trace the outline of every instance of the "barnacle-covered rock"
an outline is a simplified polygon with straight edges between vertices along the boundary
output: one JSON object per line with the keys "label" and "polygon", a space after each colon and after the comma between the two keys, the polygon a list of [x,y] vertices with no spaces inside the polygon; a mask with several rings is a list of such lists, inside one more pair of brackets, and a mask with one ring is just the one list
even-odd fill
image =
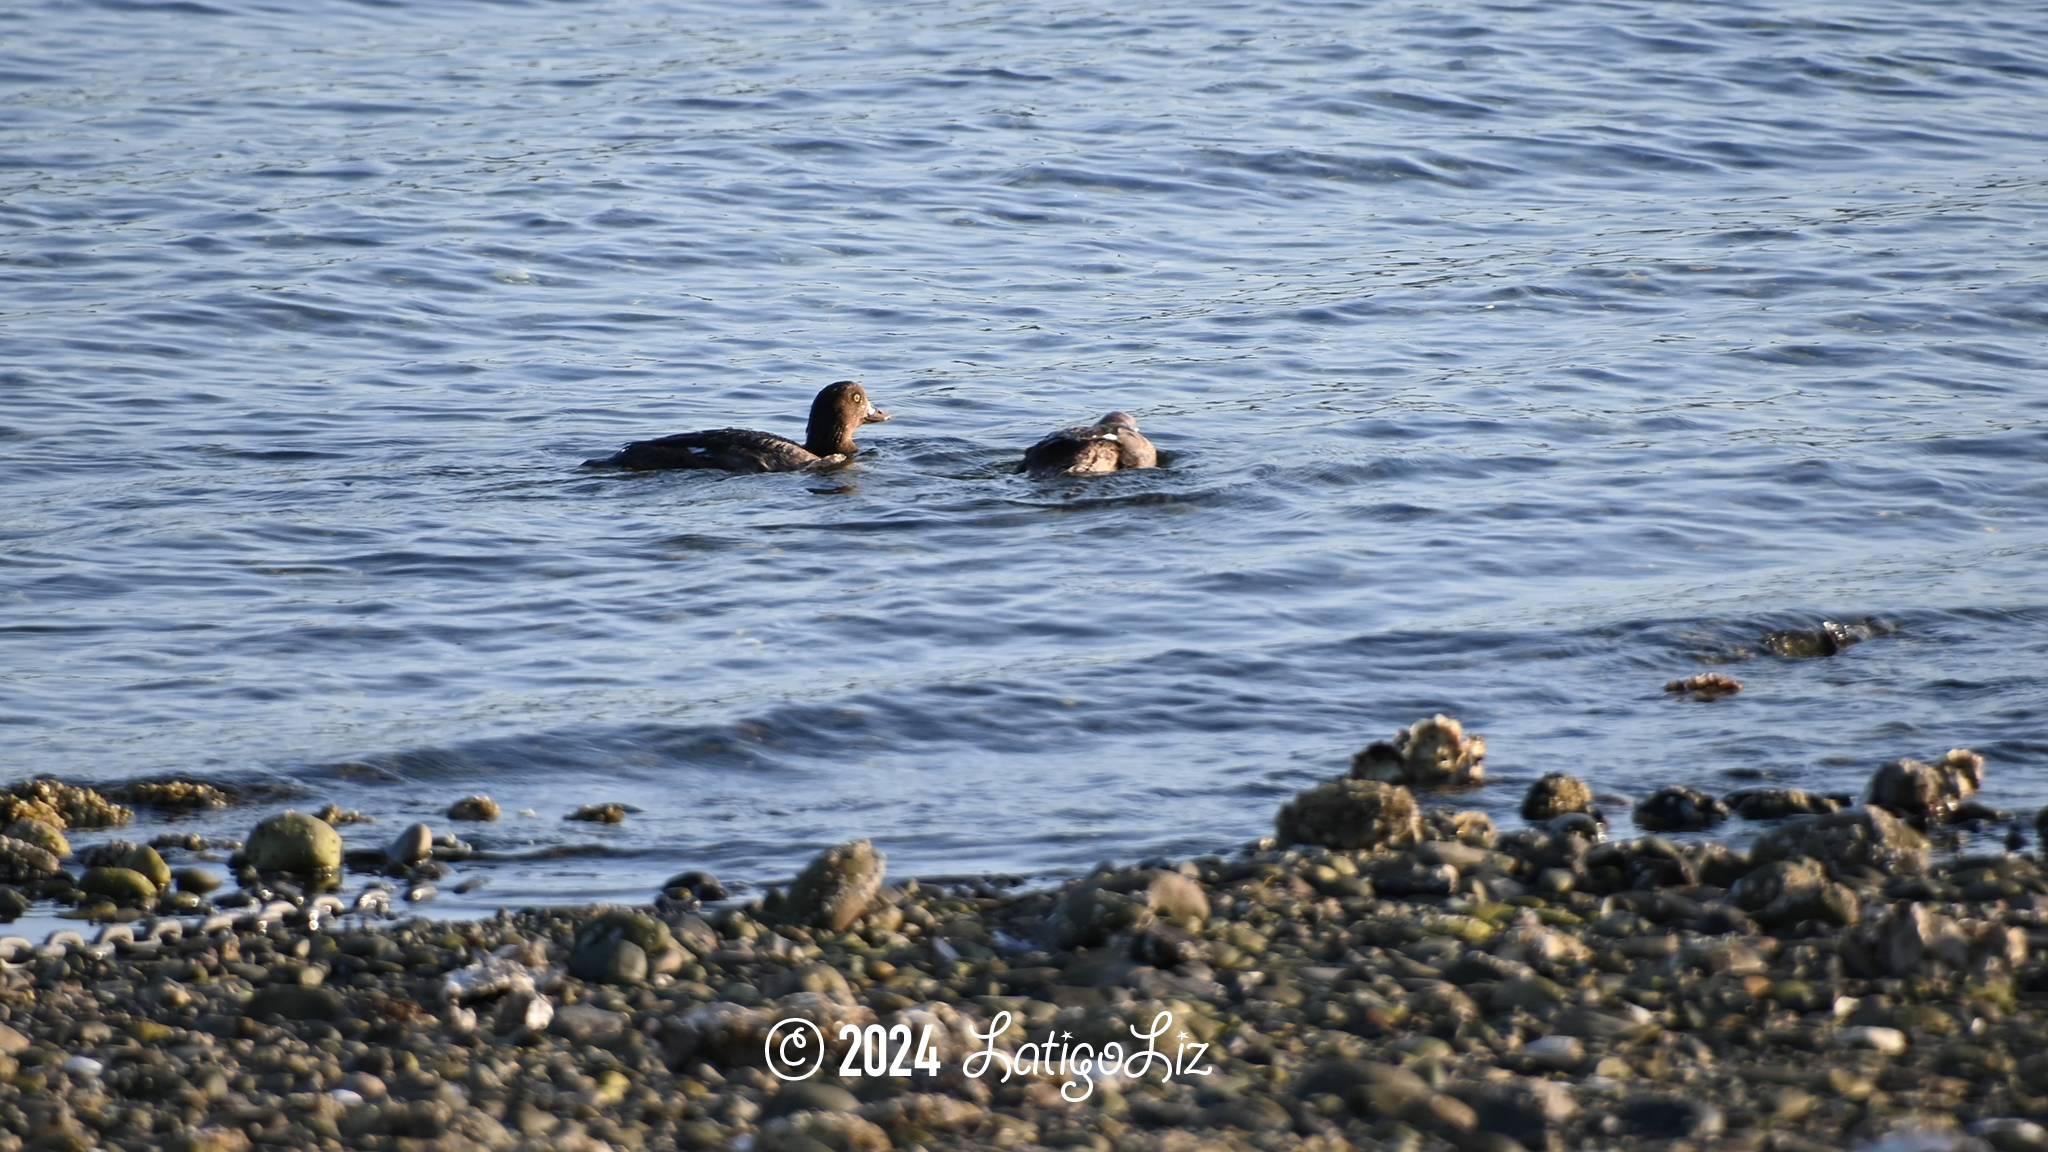
{"label": "barnacle-covered rock", "polygon": [[1564,814],[1576,812],[1591,812],[1595,806],[1592,790],[1583,780],[1562,772],[1550,772],[1531,784],[1522,802],[1520,813],[1524,819],[1536,822],[1546,822]]}
{"label": "barnacle-covered rock", "polygon": [[133,814],[131,810],[108,800],[92,788],[64,783],[48,776],[16,782],[0,795],[0,826],[22,817],[44,820],[62,829],[90,829],[116,827],[127,823]]}
{"label": "barnacle-covered rock", "polygon": [[1345,779],[1325,783],[1303,791],[1281,808],[1276,819],[1276,836],[1282,844],[1312,844],[1341,849],[1366,849],[1410,843],[1418,837],[1420,820],[1413,794],[1405,787],[1373,780]]}
{"label": "barnacle-covered rock", "polygon": [[235,795],[223,787],[203,782],[179,779],[130,781],[108,789],[108,797],[126,804],[165,810],[191,810],[229,807],[237,801]]}
{"label": "barnacle-covered rock", "polygon": [[1351,778],[1418,787],[1462,786],[1480,783],[1484,776],[1485,741],[1481,736],[1466,736],[1459,721],[1442,715],[1420,721],[1397,733],[1392,743],[1374,743],[1353,756]]}
{"label": "barnacle-covered rock", "polygon": [[38,882],[56,876],[60,870],[59,858],[46,849],[10,836],[0,836],[0,883],[19,884]]}
{"label": "barnacle-covered rock", "polygon": [[1742,692],[1742,685],[1732,678],[1714,673],[1708,673],[1669,682],[1664,686],[1665,692],[1688,695],[1696,701],[1707,702]]}
{"label": "barnacle-covered rock", "polygon": [[499,805],[488,796],[479,794],[456,801],[446,812],[450,820],[463,821],[494,822],[499,818],[501,810]]}
{"label": "barnacle-covered rock", "polygon": [[789,888],[783,914],[794,921],[833,931],[844,931],[863,915],[882,887],[887,857],[876,850],[868,839],[860,839],[831,848],[815,857]]}

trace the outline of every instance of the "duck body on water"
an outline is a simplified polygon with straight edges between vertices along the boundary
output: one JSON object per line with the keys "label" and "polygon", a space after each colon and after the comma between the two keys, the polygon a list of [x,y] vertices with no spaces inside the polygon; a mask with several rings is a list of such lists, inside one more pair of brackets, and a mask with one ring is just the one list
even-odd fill
{"label": "duck body on water", "polygon": [[1139,469],[1157,467],[1157,452],[1153,444],[1141,434],[1134,418],[1122,411],[1113,411],[1092,425],[1065,428],[1050,434],[1028,449],[1017,470],[1038,477],[1093,475],[1127,469]]}
{"label": "duck body on water", "polygon": [[822,463],[839,463],[858,452],[852,435],[861,425],[889,420],[887,413],[875,407],[860,383],[841,380],[820,391],[811,405],[805,442],[801,444],[769,432],[732,428],[689,432],[630,443],[610,457],[585,461],[586,466],[634,470],[709,469],[748,473],[800,471]]}

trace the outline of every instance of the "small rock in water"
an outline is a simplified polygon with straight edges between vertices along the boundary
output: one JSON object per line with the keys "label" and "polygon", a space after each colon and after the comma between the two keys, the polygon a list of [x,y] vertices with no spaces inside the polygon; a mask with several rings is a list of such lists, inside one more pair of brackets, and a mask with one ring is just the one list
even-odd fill
{"label": "small rock in water", "polygon": [[1742,692],[1742,684],[1729,677],[1713,673],[1708,673],[1669,682],[1664,687],[1665,692],[1689,695],[1694,701],[1709,702]]}
{"label": "small rock in water", "polygon": [[24,894],[12,886],[0,886],[0,922],[10,922],[17,919],[29,910],[30,902]]}
{"label": "small rock in water", "polygon": [[1774,631],[1764,635],[1760,641],[1767,650],[1782,657],[1793,658],[1831,657],[1862,638],[1846,626],[1827,620],[1816,629]]}
{"label": "small rock in water", "polygon": [[1735,815],[1747,820],[1757,821],[1781,819],[1789,816],[1830,813],[1847,806],[1840,798],[1812,794],[1798,789],[1780,789],[1750,788],[1732,792],[1723,798]]}
{"label": "small rock in water", "polygon": [[609,824],[620,824],[627,816],[627,809],[624,805],[615,803],[583,805],[563,818],[567,820]]}
{"label": "small rock in water", "polygon": [[385,851],[390,862],[404,866],[415,865],[430,858],[433,853],[433,835],[429,826],[423,823],[414,823],[401,832]]}
{"label": "small rock in water", "polygon": [[1705,829],[1725,821],[1730,815],[1725,805],[1708,793],[1672,784],[1660,789],[1633,807],[1632,819],[1638,826],[1650,831],[1688,831]]}
{"label": "small rock in water", "polygon": [[701,901],[718,901],[728,898],[728,892],[712,874],[700,871],[688,871],[669,878],[662,886],[662,891],[673,898],[687,897]]}
{"label": "small rock in water", "polygon": [[1567,813],[1590,812],[1594,805],[1594,798],[1589,786],[1578,778],[1562,772],[1551,772],[1532,783],[1521,805],[1520,813],[1523,818],[1535,822],[1545,822]]}
{"label": "small rock in water", "polygon": [[332,825],[363,823],[375,823],[375,819],[364,814],[358,810],[344,810],[334,803],[329,803],[321,808],[316,814],[318,818]]}
{"label": "small rock in water", "polygon": [[95,867],[87,870],[79,885],[79,890],[91,895],[104,896],[122,907],[147,908],[155,902],[158,888],[139,872],[127,868]]}
{"label": "small rock in water", "polygon": [[1276,818],[1276,838],[1283,844],[1311,844],[1347,850],[1399,845],[1415,842],[1420,833],[1420,816],[1413,794],[1405,787],[1377,781],[1344,779],[1328,782],[1303,791],[1281,808]]}
{"label": "small rock in water", "polygon": [[829,849],[817,856],[791,884],[785,905],[789,919],[834,931],[843,931],[866,912],[883,885],[887,856],[875,850],[871,842],[863,838]]}
{"label": "small rock in water", "polygon": [[501,811],[500,806],[488,796],[479,794],[459,800],[452,804],[446,813],[449,819],[459,821],[493,822],[499,819]]}
{"label": "small rock in water", "polygon": [[1350,778],[1416,787],[1470,786],[1484,781],[1485,739],[1464,734],[1460,721],[1440,715],[1420,721],[1397,733],[1392,743],[1374,743],[1353,756]]}

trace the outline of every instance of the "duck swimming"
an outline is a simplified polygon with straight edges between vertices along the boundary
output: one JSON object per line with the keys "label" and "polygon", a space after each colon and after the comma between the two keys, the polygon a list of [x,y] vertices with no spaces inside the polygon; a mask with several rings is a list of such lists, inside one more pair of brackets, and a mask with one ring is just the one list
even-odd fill
{"label": "duck swimming", "polygon": [[1136,421],[1127,413],[1116,411],[1103,416],[1095,425],[1062,429],[1049,435],[1027,450],[1017,470],[1038,477],[1090,475],[1125,469],[1154,468],[1157,464],[1157,451],[1151,442],[1139,432]]}
{"label": "duck swimming", "polygon": [[889,420],[888,414],[875,407],[860,383],[841,380],[818,392],[810,411],[803,445],[768,432],[731,428],[682,433],[630,443],[611,457],[586,461],[587,466],[640,470],[669,469],[712,469],[751,473],[798,471],[823,462],[837,462],[858,452],[851,435],[860,425]]}

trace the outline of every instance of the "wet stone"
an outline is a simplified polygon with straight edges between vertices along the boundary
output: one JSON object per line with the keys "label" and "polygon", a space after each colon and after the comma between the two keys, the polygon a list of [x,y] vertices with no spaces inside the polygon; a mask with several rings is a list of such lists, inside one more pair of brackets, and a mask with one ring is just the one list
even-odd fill
{"label": "wet stone", "polygon": [[500,817],[500,806],[488,796],[479,794],[459,800],[450,806],[446,814],[449,819],[457,821],[492,822]]}
{"label": "wet stone", "polygon": [[627,806],[616,803],[582,805],[564,817],[564,820],[608,824],[617,824],[623,822],[628,812]]}
{"label": "wet stone", "polygon": [[1711,827],[1725,821],[1729,815],[1727,807],[1710,794],[1684,786],[1672,785],[1658,790],[1633,807],[1632,819],[1638,826],[1650,831],[1695,831]]}
{"label": "wet stone", "polygon": [[1520,813],[1524,819],[1534,822],[1546,822],[1568,813],[1592,811],[1595,800],[1590,787],[1579,778],[1560,772],[1550,772],[1531,784],[1522,802]]}
{"label": "wet stone", "polygon": [[1665,692],[1685,695],[1696,701],[1709,702],[1742,692],[1742,685],[1731,677],[1713,673],[1708,673],[1669,682],[1664,687]]}
{"label": "wet stone", "polygon": [[1839,798],[1818,795],[1795,789],[1770,789],[1754,788],[1735,791],[1722,798],[1735,815],[1747,820],[1757,821],[1781,819],[1792,816],[1831,813],[1849,805]]}
{"label": "wet stone", "polygon": [[1453,787],[1473,785],[1484,781],[1485,740],[1477,735],[1467,737],[1459,721],[1442,715],[1419,721],[1396,734],[1393,741],[1371,744],[1353,757],[1350,778],[1415,787]]}

